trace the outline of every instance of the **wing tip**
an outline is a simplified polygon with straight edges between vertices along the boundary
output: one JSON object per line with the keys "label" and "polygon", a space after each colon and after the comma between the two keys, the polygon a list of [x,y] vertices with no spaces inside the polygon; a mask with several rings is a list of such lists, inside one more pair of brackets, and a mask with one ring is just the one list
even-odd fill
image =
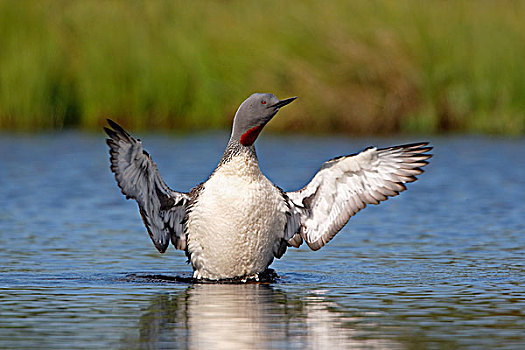
{"label": "wing tip", "polygon": [[107,118],[106,120],[110,127],[111,127],[116,130],[122,129],[122,127],[117,123],[111,119]]}
{"label": "wing tip", "polygon": [[429,141],[423,141],[421,142],[417,142],[404,144],[393,146],[377,149],[380,150],[396,150],[403,149],[408,150],[412,152],[416,151],[419,153],[424,153],[430,151],[435,147],[431,146]]}
{"label": "wing tip", "polygon": [[105,127],[103,128],[106,133],[110,138],[115,140],[117,141],[121,140],[132,141],[134,140],[128,132],[116,122],[108,118],[106,120],[109,125],[112,128]]}

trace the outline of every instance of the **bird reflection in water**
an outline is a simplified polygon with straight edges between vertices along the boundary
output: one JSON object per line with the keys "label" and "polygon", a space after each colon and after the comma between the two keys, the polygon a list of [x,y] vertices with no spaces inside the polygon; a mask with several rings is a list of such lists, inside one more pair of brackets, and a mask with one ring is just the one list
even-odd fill
{"label": "bird reflection in water", "polygon": [[139,320],[141,346],[148,348],[166,348],[170,347],[197,349],[205,348],[222,349],[287,348],[313,348],[317,349],[330,348],[391,348],[400,346],[389,340],[367,337],[365,329],[357,330],[350,325],[356,321],[336,303],[327,300],[321,295],[313,293],[309,296],[301,298],[280,291],[267,284],[193,284],[180,293],[156,295],[151,301],[150,305],[143,313]]}

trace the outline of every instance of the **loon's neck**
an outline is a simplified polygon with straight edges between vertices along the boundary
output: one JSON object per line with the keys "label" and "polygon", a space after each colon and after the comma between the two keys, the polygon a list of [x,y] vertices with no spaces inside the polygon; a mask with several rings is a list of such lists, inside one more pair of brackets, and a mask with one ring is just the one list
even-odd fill
{"label": "loon's neck", "polygon": [[219,163],[218,168],[232,160],[234,157],[241,156],[245,157],[256,163],[258,167],[258,160],[256,152],[254,145],[248,146],[243,146],[237,139],[231,138],[227,146]]}

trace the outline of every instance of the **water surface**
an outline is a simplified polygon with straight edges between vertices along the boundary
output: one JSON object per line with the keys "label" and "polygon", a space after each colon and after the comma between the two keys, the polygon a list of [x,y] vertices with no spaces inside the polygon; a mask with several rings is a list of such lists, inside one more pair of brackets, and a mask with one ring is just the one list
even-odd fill
{"label": "water surface", "polygon": [[[524,348],[525,340],[525,139],[498,139],[475,137],[432,138],[435,156],[426,172],[402,195],[360,212],[325,248],[313,253],[305,246],[290,250],[272,265],[281,278],[270,284],[230,285],[191,284],[144,277],[153,274],[188,277],[192,274],[183,252],[171,249],[163,256],[155,250],[141,222],[135,202],[124,200],[108,168],[107,150],[102,136],[68,132],[33,135],[0,135],[0,348],[18,349],[125,348],[283,348],[287,349],[348,348],[404,349],[409,348]],[[371,144],[382,146],[421,140],[417,138],[364,139],[276,136],[264,134],[257,146],[262,170],[285,190],[296,190],[306,183],[325,159],[358,151]],[[206,179],[220,158],[228,135],[219,133],[186,136],[140,135],[170,187],[184,191]]]}

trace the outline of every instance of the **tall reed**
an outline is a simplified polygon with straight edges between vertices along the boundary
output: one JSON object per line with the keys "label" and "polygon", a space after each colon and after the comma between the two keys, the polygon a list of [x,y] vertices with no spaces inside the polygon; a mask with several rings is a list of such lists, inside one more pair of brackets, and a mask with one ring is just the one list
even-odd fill
{"label": "tall reed", "polygon": [[324,2],[309,0],[299,2],[267,1],[26,1],[0,0],[0,128],[34,130],[65,127],[98,128],[108,116],[135,128],[172,128],[181,130],[228,127],[238,104],[254,91],[272,91],[280,97],[299,96],[299,100],[286,110],[286,117],[278,118],[269,125],[274,129],[313,132],[378,133],[403,132],[474,132],[498,134],[525,134],[525,1],[379,1],[353,2],[339,0]]}

